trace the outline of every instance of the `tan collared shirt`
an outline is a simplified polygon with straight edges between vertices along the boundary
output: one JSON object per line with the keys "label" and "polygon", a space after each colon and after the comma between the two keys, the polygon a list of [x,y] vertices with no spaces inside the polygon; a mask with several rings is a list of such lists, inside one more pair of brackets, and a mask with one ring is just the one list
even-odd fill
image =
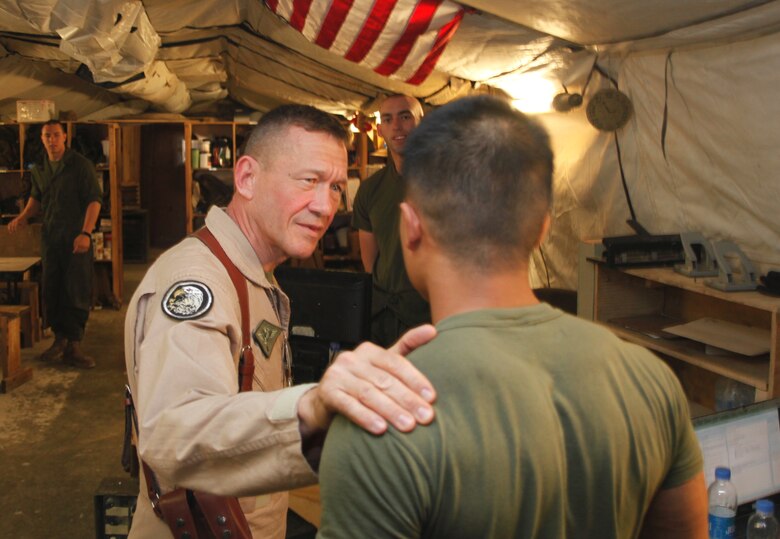
{"label": "tan collared shirt", "polygon": [[[205,222],[235,265],[247,279],[250,310],[250,332],[264,322],[282,329],[266,356],[253,338],[252,346],[255,359],[253,391],[239,394],[237,371],[241,340],[241,318],[237,294],[224,266],[198,238],[187,238],[163,254],[148,271],[132,297],[125,321],[125,353],[128,376],[138,415],[140,458],[154,470],[163,493],[179,486],[224,495],[244,496],[241,501],[255,538],[284,538],[288,494],[282,491],[316,482],[316,476],[302,454],[296,402],[313,384],[285,388],[284,359],[290,303],[284,294],[269,282],[256,255],[243,233],[222,209],[212,208]],[[213,299],[210,309],[197,318],[178,320],[164,313],[163,302],[169,289],[187,281],[206,286]],[[165,524],[152,511],[143,479],[130,538],[171,537]]]}

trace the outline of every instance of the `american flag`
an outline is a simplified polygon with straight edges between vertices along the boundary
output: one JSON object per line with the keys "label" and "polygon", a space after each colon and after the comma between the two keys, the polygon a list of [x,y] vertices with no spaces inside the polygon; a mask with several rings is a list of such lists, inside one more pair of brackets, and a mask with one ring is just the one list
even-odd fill
{"label": "american flag", "polygon": [[411,84],[421,84],[433,70],[445,47],[458,27],[465,9],[456,3],[440,0],[264,0],[268,8],[281,17],[310,41],[353,62],[369,67],[379,74],[399,79]]}

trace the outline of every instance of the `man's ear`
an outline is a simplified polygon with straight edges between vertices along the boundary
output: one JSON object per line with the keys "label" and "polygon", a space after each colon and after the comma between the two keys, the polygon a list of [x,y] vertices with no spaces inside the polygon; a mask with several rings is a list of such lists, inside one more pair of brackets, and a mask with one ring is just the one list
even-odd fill
{"label": "man's ear", "polygon": [[409,202],[403,202],[400,204],[401,218],[401,239],[405,248],[411,251],[416,250],[420,245],[422,237],[422,226],[418,212]]}
{"label": "man's ear", "polygon": [[534,245],[534,248],[539,247],[544,240],[545,240],[550,228],[551,222],[551,218],[549,212],[545,214],[543,223],[538,237]]}
{"label": "man's ear", "polygon": [[384,133],[384,123],[380,120],[377,124],[377,130],[382,139],[386,139],[387,138]]}
{"label": "man's ear", "polygon": [[240,157],[235,164],[234,175],[234,186],[235,192],[239,194],[244,198],[250,200],[254,197],[257,179],[260,172],[259,164],[252,156],[245,155]]}

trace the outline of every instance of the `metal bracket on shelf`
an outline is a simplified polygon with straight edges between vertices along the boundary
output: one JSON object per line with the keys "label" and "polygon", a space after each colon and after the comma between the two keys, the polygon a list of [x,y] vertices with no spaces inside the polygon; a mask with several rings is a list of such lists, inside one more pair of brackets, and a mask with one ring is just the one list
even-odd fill
{"label": "metal bracket on shelf", "polygon": [[719,274],[717,261],[710,242],[704,238],[702,234],[698,232],[687,232],[679,234],[685,255],[685,263],[674,265],[674,270],[678,273],[691,277],[701,277],[716,276]]}
{"label": "metal bracket on shelf", "polygon": [[[756,272],[752,264],[745,254],[737,245],[730,241],[721,241],[713,244],[713,249],[719,272],[718,278],[706,281],[708,286],[724,291],[744,291],[755,290],[757,286]],[[726,255],[735,255],[739,258],[741,266],[741,279],[733,271],[731,263],[727,260]]]}

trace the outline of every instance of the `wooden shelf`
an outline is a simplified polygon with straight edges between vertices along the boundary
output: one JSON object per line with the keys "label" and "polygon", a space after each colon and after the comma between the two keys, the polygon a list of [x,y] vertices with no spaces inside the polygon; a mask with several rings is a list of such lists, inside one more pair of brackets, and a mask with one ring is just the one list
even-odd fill
{"label": "wooden shelf", "polygon": [[696,366],[754,387],[763,391],[768,391],[769,358],[765,356],[754,358],[731,356],[718,356],[708,355],[701,351],[702,346],[698,343],[687,339],[655,339],[644,335],[638,332],[623,328],[607,323],[606,325],[617,335],[623,339],[643,346],[654,351],[686,362]]}
{"label": "wooden shelf", "polygon": [[[724,292],[707,286],[704,279],[695,279],[676,273],[670,268],[615,268],[596,261],[584,262],[581,257],[580,290],[585,308],[578,313],[589,318],[588,308],[592,306],[592,319],[607,327],[622,339],[641,345],[668,359],[675,369],[691,399],[711,408],[714,400],[714,384],[719,377],[729,378],[755,388],[757,401],[780,396],[780,366],[777,361],[780,354],[780,299],[754,292]],[[714,355],[709,353],[704,343],[662,333],[663,327],[695,321],[703,318],[711,318],[767,331],[769,353],[754,357],[725,352]]]}
{"label": "wooden shelf", "polygon": [[754,291],[736,292],[726,292],[710,287],[704,283],[714,277],[702,278],[692,278],[678,273],[669,268],[635,268],[633,269],[623,269],[624,273],[650,281],[686,290],[732,303],[744,305],[770,311],[780,310],[780,300]]}
{"label": "wooden shelf", "polygon": [[[100,218],[111,218],[112,222],[111,234],[114,242],[111,249],[112,260],[97,260],[111,266],[111,291],[115,297],[121,299],[123,283],[121,241],[122,243],[120,190],[117,175],[117,157],[118,153],[117,124],[113,122],[67,122],[62,122],[68,135],[68,147],[79,135],[85,135],[87,140],[97,141],[108,140],[110,150],[108,159],[100,152],[94,151],[84,156],[95,162],[95,168],[101,180],[104,191],[107,195],[101,208]],[[23,165],[37,160],[40,155],[25,155],[25,146],[30,154],[31,142],[39,139],[42,122],[34,123],[5,123],[0,125],[18,130],[18,159],[14,162]],[[30,171],[21,169],[0,169],[1,174],[17,174],[21,178]],[[11,181],[11,176],[4,176],[3,181]],[[41,146],[40,151],[44,151]]]}
{"label": "wooden shelf", "polygon": [[211,146],[212,152],[217,139],[227,139],[231,142],[229,147],[230,152],[229,163],[234,164],[239,157],[241,148],[238,139],[243,139],[254,124],[238,123],[231,121],[207,120],[201,121],[192,120],[184,122],[184,136],[185,168],[185,179],[184,200],[186,213],[187,233],[191,233],[195,227],[195,220],[202,216],[195,212],[195,205],[192,200],[194,178],[197,174],[207,173],[223,178],[229,175],[232,180],[233,167],[197,167],[192,160],[193,140],[208,139],[212,141]]}
{"label": "wooden shelf", "polygon": [[691,418],[694,419],[698,417],[709,415],[715,413],[714,409],[703,406],[698,403],[694,401],[688,401]]}

